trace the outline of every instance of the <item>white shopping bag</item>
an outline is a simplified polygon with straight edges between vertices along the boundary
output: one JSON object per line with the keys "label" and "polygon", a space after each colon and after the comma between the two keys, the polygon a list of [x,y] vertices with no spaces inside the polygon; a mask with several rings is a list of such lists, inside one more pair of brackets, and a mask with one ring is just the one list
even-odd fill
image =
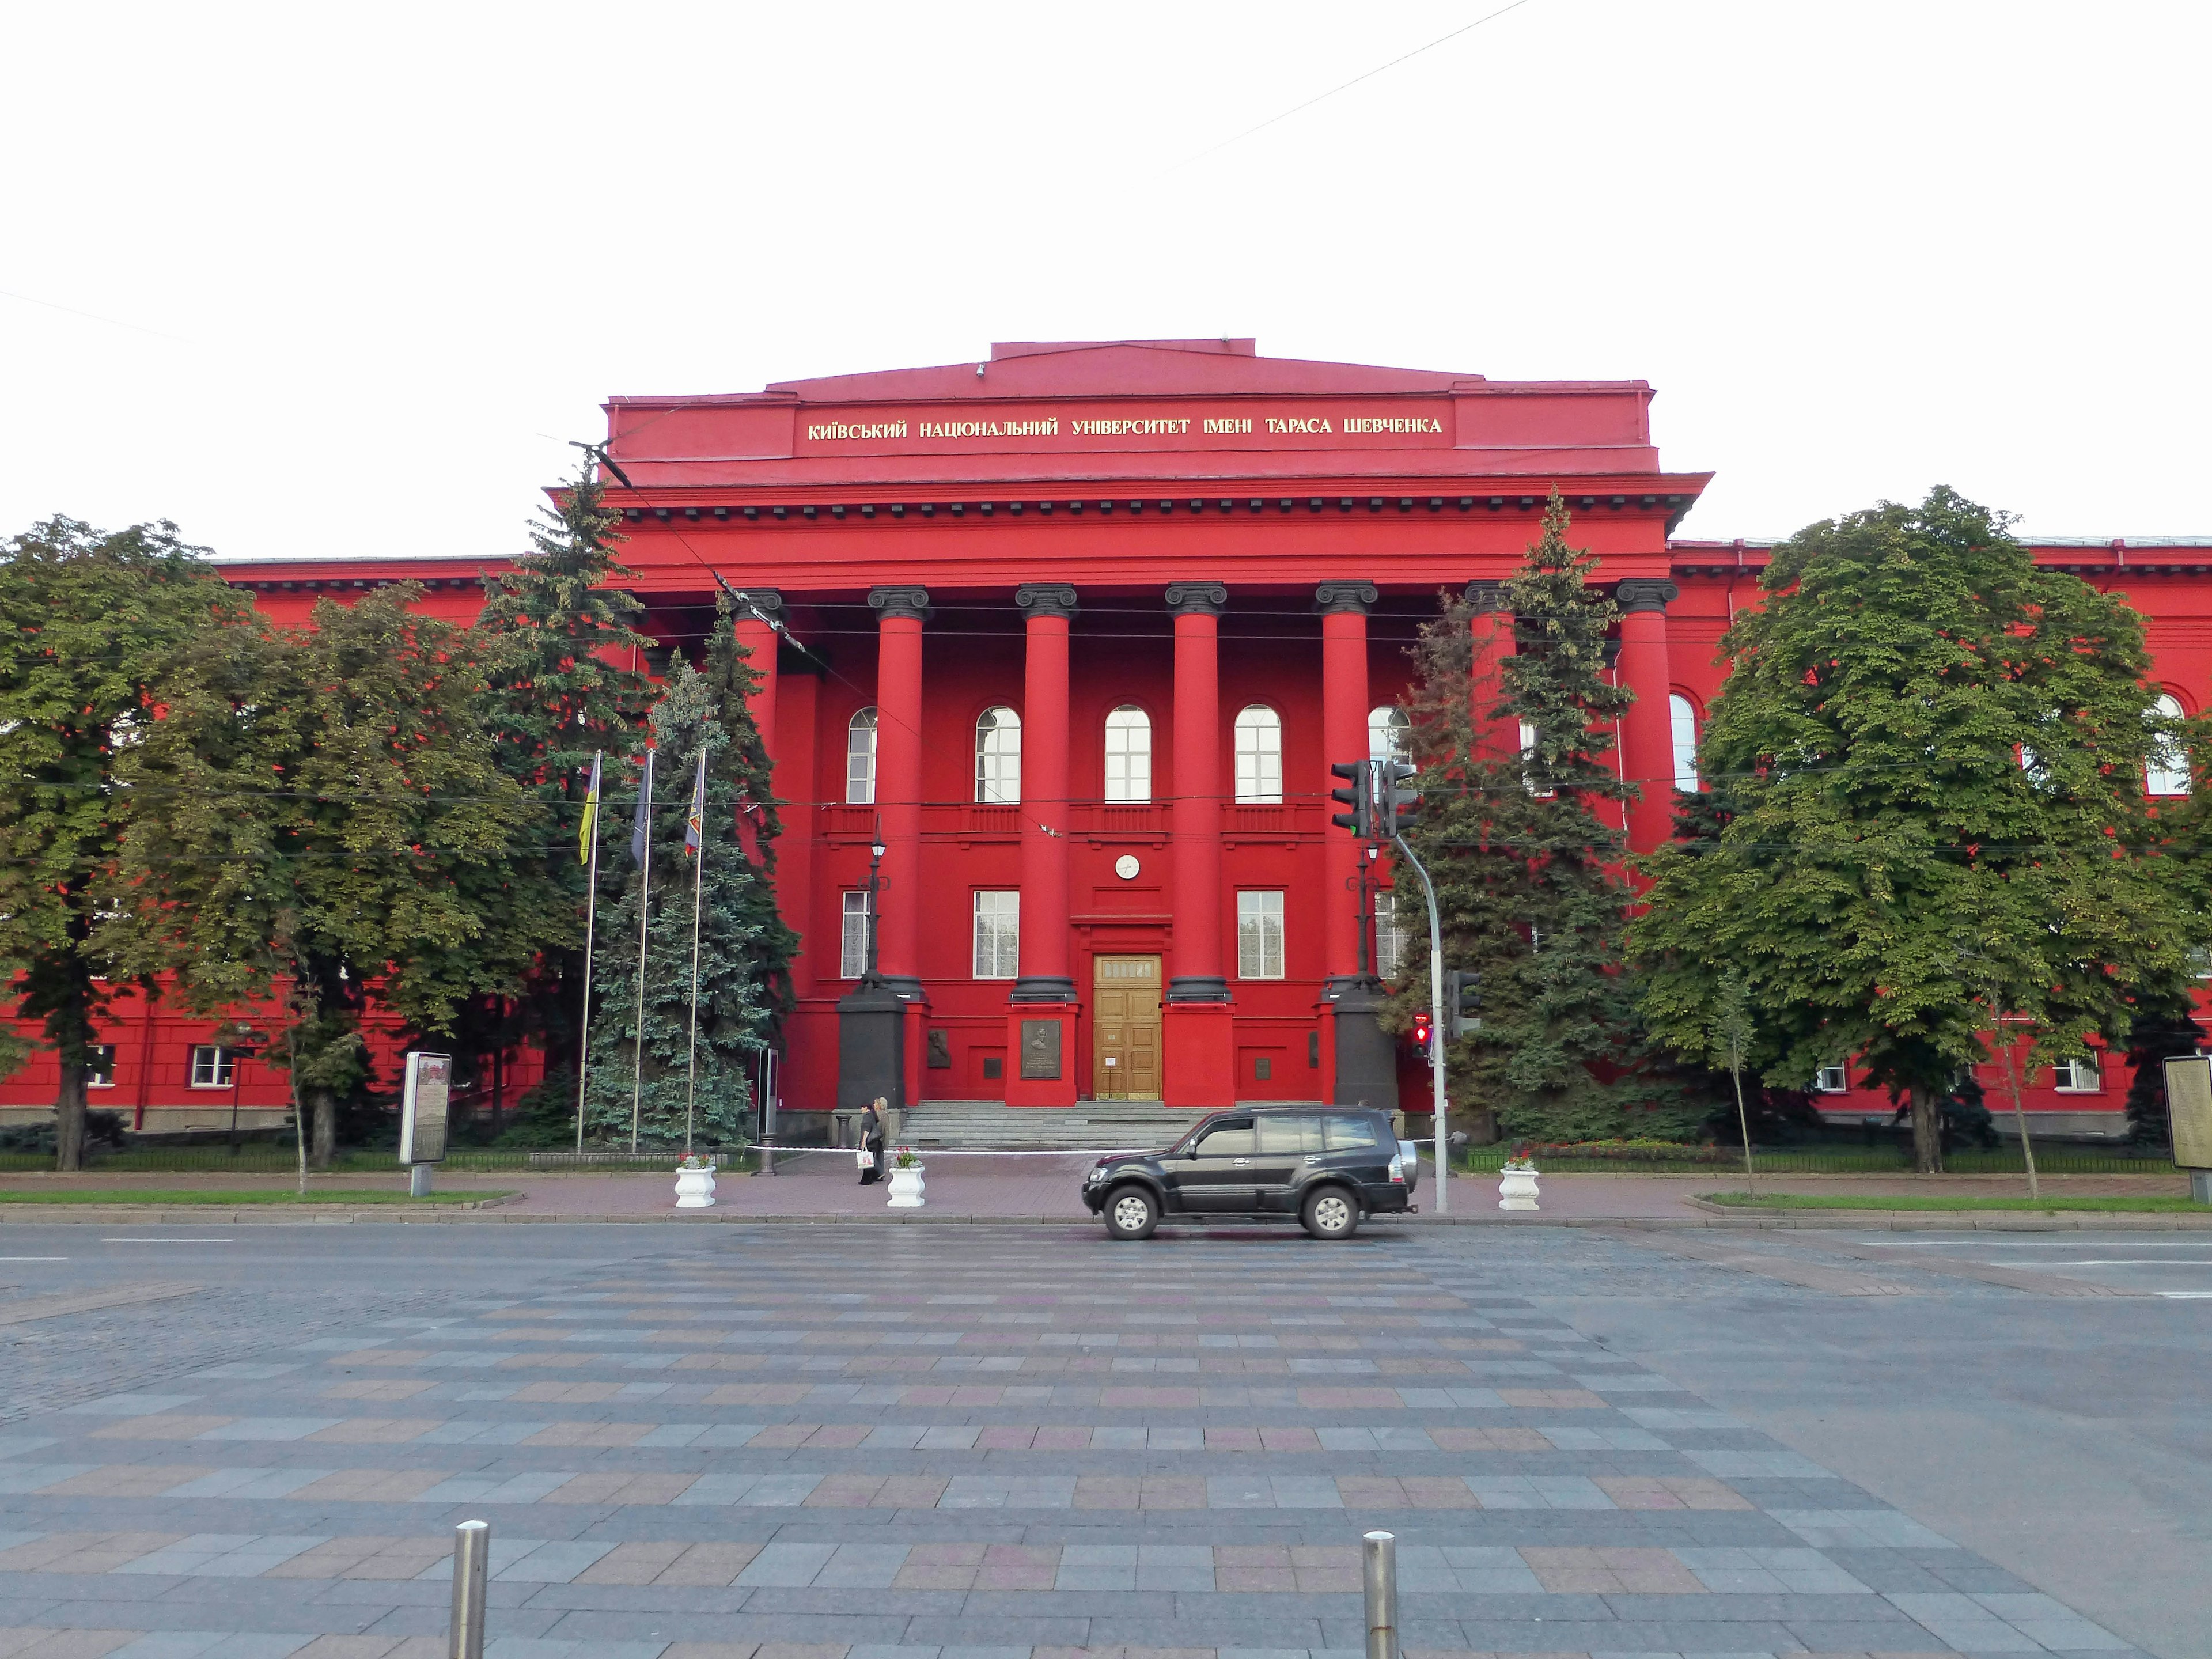
{"label": "white shopping bag", "polygon": [[872,1151],[864,1147],[858,1151],[856,1156],[857,1168],[863,1170],[869,1170],[874,1168],[874,1158]]}

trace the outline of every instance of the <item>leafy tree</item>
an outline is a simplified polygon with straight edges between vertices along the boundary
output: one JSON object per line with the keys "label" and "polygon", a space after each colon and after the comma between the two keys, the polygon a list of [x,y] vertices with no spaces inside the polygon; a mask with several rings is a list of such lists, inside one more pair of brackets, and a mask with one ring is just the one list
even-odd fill
{"label": "leafy tree", "polygon": [[1889,503],[1808,527],[1775,550],[1759,608],[1742,613],[1723,643],[1734,666],[1711,710],[1699,763],[1726,802],[1704,845],[1662,847],[1644,863],[1654,882],[1632,936],[1651,1030],[1679,1050],[1698,1046],[1724,975],[1739,969],[1752,992],[1752,1063],[1771,1083],[1803,1087],[1820,1066],[1850,1060],[1911,1109],[1918,1167],[1940,1170],[1942,1106],[1959,1068],[1984,1057],[1991,996],[2039,1059],[2090,1054],[2094,1040],[2124,1042],[2142,1001],[2175,994],[2202,922],[2185,896],[2170,836],[2144,804],[2143,764],[2155,740],[2139,617],[2123,603],[2063,573],[2039,570],[1997,515],[1941,487],[1917,507]]}
{"label": "leafy tree", "polygon": [[[751,1073],[760,1052],[769,1045],[787,995],[787,967],[796,940],[778,916],[769,873],[776,824],[764,750],[744,701],[753,675],[729,627],[725,601],[705,674],[679,660],[650,720],[654,751],[654,792],[642,1055],[638,1054],[638,959],[641,871],[602,854],[602,877],[620,884],[619,897],[601,902],[592,1067],[586,1091],[587,1127],[598,1137],[626,1141],[631,1133],[634,1079],[642,1079],[636,1109],[641,1144],[684,1145],[689,1106],[697,1139],[717,1145],[742,1144],[752,1104]],[[686,852],[684,834],[701,750],[708,755],[704,844],[699,855]],[[699,884],[696,1082],[693,1093],[691,1024],[695,878]],[[645,762],[642,747],[632,757],[633,789]]]}
{"label": "leafy tree", "polygon": [[[476,625],[485,664],[486,722],[498,765],[526,791],[553,809],[548,823],[577,823],[592,755],[627,753],[653,691],[643,665],[653,641],[638,630],[645,605],[616,583],[630,574],[617,562],[618,511],[605,505],[605,487],[586,465],[529,526],[531,551],[483,581],[487,598]],[[457,1021],[457,1047],[472,1057],[533,1040],[542,1042],[554,1073],[572,1062],[582,1012],[585,877],[570,843],[550,833],[531,878],[545,896],[562,900],[568,922],[546,936],[544,953],[525,978],[519,1003],[483,994],[465,1000]],[[573,1070],[565,1085],[567,1109],[574,1112]]]}
{"label": "leafy tree", "polygon": [[2187,1004],[2168,1004],[2143,1011],[2130,1030],[2127,1059],[2132,1073],[2125,1103],[2130,1139],[2139,1145],[2162,1149],[2170,1144],[2170,1127],[2164,1070],[2166,1059],[2195,1054],[2205,1039],[2203,1029],[2191,1018]]}
{"label": "leafy tree", "polygon": [[372,593],[349,607],[324,600],[304,631],[258,624],[204,636],[186,646],[163,685],[164,712],[126,755],[121,777],[163,809],[138,814],[124,838],[117,874],[100,896],[116,912],[100,933],[125,972],[173,974],[179,994],[198,1010],[264,1009],[274,1025],[274,1060],[289,1072],[301,1133],[301,1182],[306,1182],[311,1115],[314,1162],[328,1166],[338,1098],[366,1085],[368,1062],[360,1017],[371,997],[422,1031],[445,1032],[467,996],[518,989],[556,915],[526,903],[545,814],[495,763],[492,738],[477,720],[483,684],[465,632],[410,611],[421,591],[410,583]]}
{"label": "leafy tree", "polygon": [[[1619,970],[1626,902],[1633,896],[1620,873],[1626,843],[1611,819],[1632,792],[1612,764],[1613,726],[1635,695],[1607,679],[1604,643],[1619,615],[1612,598],[1591,583],[1595,558],[1567,544],[1569,514],[1555,491],[1528,559],[1506,584],[1517,649],[1480,678],[1499,687],[1493,707],[1478,707],[1471,605],[1449,594],[1413,649],[1419,672],[1406,701],[1424,805],[1408,840],[1436,882],[1446,964],[1480,974],[1481,1026],[1447,1048],[1447,1081],[1455,1101],[1487,1115],[1507,1136],[1555,1141],[1685,1133],[1704,1118],[1705,1104],[1685,1105],[1634,1068],[1638,1042],[1632,997]],[[1391,1004],[1391,1024],[1401,1030],[1430,998],[1425,952],[1419,953]],[[1525,754],[1510,758],[1486,755],[1479,736],[1486,721],[1524,721],[1534,736]],[[1425,937],[1426,915],[1410,878],[1397,888],[1403,924]]]}
{"label": "leafy tree", "polygon": [[[97,885],[142,805],[166,812],[168,801],[116,787],[118,760],[149,719],[161,672],[185,641],[239,621],[247,610],[167,521],[106,534],[58,516],[12,539],[0,556],[0,770],[13,781],[0,795],[0,984],[17,988],[21,1017],[40,1020],[60,1071],[54,1132],[58,1169],[82,1167],[88,1066],[109,994],[108,965],[94,943]],[[0,1073],[11,1069],[24,1057],[19,1038],[0,1027]]]}

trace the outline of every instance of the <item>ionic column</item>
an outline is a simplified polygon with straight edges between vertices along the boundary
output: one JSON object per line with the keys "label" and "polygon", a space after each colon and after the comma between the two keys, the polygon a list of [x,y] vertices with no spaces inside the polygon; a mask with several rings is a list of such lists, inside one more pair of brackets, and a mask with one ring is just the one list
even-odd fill
{"label": "ionic column", "polygon": [[1472,622],[1473,665],[1472,714],[1475,733],[1475,757],[1479,760],[1504,761],[1516,758],[1520,751],[1518,721],[1512,716],[1498,716],[1494,712],[1504,696],[1504,663],[1516,653],[1513,616],[1510,609],[1505,582],[1478,580],[1467,585],[1466,596],[1474,612]]}
{"label": "ionic column", "polygon": [[1220,744],[1218,670],[1218,617],[1228,598],[1224,585],[1212,583],[1176,583],[1166,588],[1166,603],[1174,617],[1173,811],[1175,865],[1174,970],[1167,993],[1170,1003],[1223,1003],[1230,1000],[1222,952],[1223,863],[1220,836],[1223,774]]}
{"label": "ionic column", "polygon": [[1671,685],[1665,607],[1680,591],[1671,580],[1622,580],[1616,590],[1621,611],[1621,648],[1617,666],[1618,679],[1638,695],[1621,721],[1624,775],[1640,787],[1641,797],[1629,805],[1626,827],[1632,852],[1652,851],[1672,836],[1674,815],[1669,697]]}
{"label": "ionic column", "polygon": [[[1366,610],[1378,597],[1375,586],[1361,580],[1320,583],[1316,591],[1316,605],[1322,614],[1322,764],[1315,781],[1317,793],[1324,801],[1337,781],[1328,767],[1368,758],[1369,670]],[[1334,833],[1324,837],[1324,969],[1333,988],[1360,979],[1360,923],[1355,891],[1365,848],[1349,833]]]}
{"label": "ionic column", "polygon": [[1019,974],[1010,995],[1013,1002],[1067,1003],[1077,1000],[1071,972],[1068,810],[1070,623],[1076,611],[1077,591],[1066,584],[1031,584],[1018,587],[1014,603],[1025,613],[1026,645],[1020,776],[1022,808]]}
{"label": "ionic column", "polygon": [[884,848],[878,952],[881,979],[897,990],[919,994],[918,915],[920,880],[922,691],[922,627],[929,598],[925,587],[888,586],[871,589],[867,601],[879,616],[876,797]]}
{"label": "ionic column", "polygon": [[780,593],[772,589],[746,589],[744,603],[733,616],[733,629],[737,641],[749,653],[747,665],[758,678],[757,686],[748,699],[748,707],[771,763],[776,758],[776,715],[777,695],[776,634],[771,619],[781,619],[783,603]]}

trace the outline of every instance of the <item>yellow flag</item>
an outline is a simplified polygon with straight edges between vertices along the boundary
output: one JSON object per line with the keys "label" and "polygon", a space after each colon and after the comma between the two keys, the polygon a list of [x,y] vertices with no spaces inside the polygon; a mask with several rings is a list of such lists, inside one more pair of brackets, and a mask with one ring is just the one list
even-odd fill
{"label": "yellow flag", "polygon": [[588,866],[591,862],[599,805],[600,789],[601,755],[595,753],[590,773],[580,830],[579,845],[580,863]]}

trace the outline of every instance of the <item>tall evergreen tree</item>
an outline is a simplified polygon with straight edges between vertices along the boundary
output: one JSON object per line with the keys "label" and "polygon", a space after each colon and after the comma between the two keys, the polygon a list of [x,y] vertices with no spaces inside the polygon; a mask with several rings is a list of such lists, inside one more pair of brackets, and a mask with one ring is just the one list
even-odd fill
{"label": "tall evergreen tree", "polygon": [[[730,629],[725,601],[704,674],[679,660],[649,719],[654,753],[654,791],[639,1121],[642,1143],[669,1147],[684,1143],[688,1100],[696,1103],[696,1140],[738,1146],[747,1138],[757,1057],[772,1042],[787,995],[787,970],[795,940],[777,914],[770,869],[777,825],[766,754],[744,702],[754,676]],[[602,896],[591,1073],[586,1089],[586,1127],[597,1139],[625,1142],[632,1129],[633,1079],[638,1073],[641,869],[603,856],[603,878],[619,887],[619,897]],[[708,756],[703,848],[687,854],[684,831],[701,750]],[[694,881],[698,881],[698,996],[696,1097],[690,1085]],[[642,746],[630,757],[633,790],[644,766]]]}
{"label": "tall evergreen tree", "polygon": [[1762,580],[1765,604],[1741,615],[1723,643],[1734,663],[1701,744],[1700,772],[1724,787],[1729,811],[1707,845],[1662,848],[1646,862],[1655,881],[1634,933],[1647,1020],[1670,1047],[1697,1053],[1723,975],[1739,969],[1752,989],[1753,1066],[1771,1083],[1803,1087],[1820,1066],[1848,1060],[1911,1107],[1918,1166],[1940,1170],[1942,1107],[1959,1068],[1984,1059],[1992,998],[2039,1060],[2083,1056],[2125,1041],[2140,1006],[2168,1004],[2185,991],[2187,953],[2205,932],[2167,827],[2145,805],[2143,765],[2157,741],[2139,616],[2071,574],[2039,569],[1996,514],[1941,487],[1917,507],[1889,503],[1808,527],[1778,547]]}
{"label": "tall evergreen tree", "polygon": [[573,1066],[582,1006],[584,872],[554,825],[575,825],[581,813],[586,774],[595,750],[613,758],[629,751],[653,692],[645,666],[652,640],[639,630],[645,605],[617,583],[630,574],[617,562],[618,512],[605,502],[605,488],[586,464],[529,526],[531,551],[484,580],[486,600],[476,624],[485,660],[487,721],[499,767],[549,810],[543,854],[532,878],[563,899],[572,922],[552,938],[512,1005],[505,997],[472,997],[458,1015],[457,1048],[474,1057],[532,1040],[544,1044],[551,1074],[568,1073],[567,1100],[574,1105]]}
{"label": "tall evergreen tree", "polygon": [[[1459,1109],[1492,1115],[1505,1135],[1555,1140],[1678,1133],[1703,1116],[1703,1107],[1686,1117],[1632,1069],[1638,1039],[1632,998],[1619,971],[1626,905],[1632,896],[1620,872],[1626,851],[1617,814],[1633,791],[1613,765],[1613,726],[1635,696],[1607,678],[1605,641],[1619,615],[1612,598],[1591,583],[1596,559],[1568,545],[1569,513],[1555,490],[1527,560],[1505,585],[1516,650],[1493,665],[1475,662],[1471,604],[1448,595],[1441,615],[1424,626],[1413,653],[1419,668],[1407,700],[1423,805],[1410,842],[1436,884],[1446,965],[1480,975],[1481,1025],[1447,1048],[1448,1087]],[[1430,999],[1425,951],[1393,1000],[1393,1023],[1401,1028]],[[1428,921],[1411,873],[1395,884],[1401,927],[1424,939]],[[1533,733],[1521,755],[1493,755],[1482,742],[1486,726],[1503,720]]]}
{"label": "tall evergreen tree", "polygon": [[[243,620],[248,610],[168,522],[141,526],[110,534],[58,516],[12,539],[0,555],[0,770],[12,781],[0,794],[0,987],[15,987],[23,1018],[40,1019],[61,1076],[55,1103],[58,1168],[82,1167],[88,1070],[112,981],[94,939],[98,885],[139,810],[168,811],[166,799],[117,787],[118,760],[153,716],[160,677],[185,641]],[[0,1027],[0,1071],[11,1070],[22,1056],[13,1033]]]}

